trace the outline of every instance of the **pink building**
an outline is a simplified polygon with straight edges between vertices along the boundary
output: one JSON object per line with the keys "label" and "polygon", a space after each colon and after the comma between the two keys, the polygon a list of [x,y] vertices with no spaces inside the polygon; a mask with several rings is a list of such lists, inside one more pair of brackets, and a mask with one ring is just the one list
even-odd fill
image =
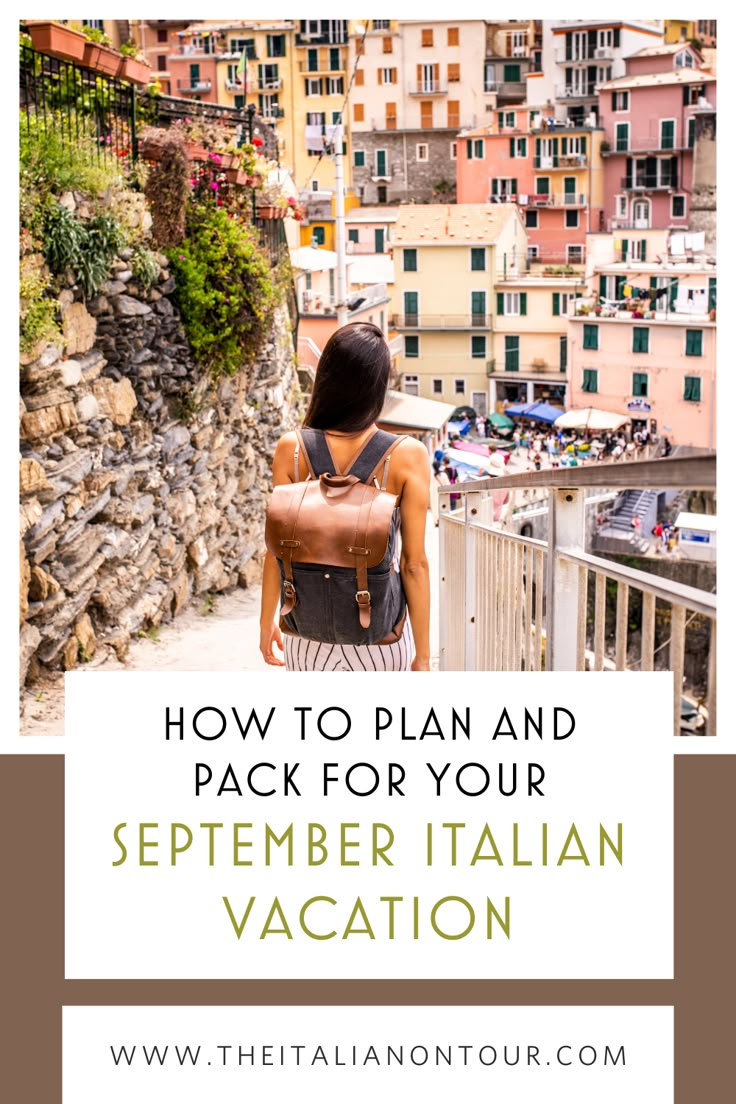
{"label": "pink building", "polygon": [[457,143],[457,203],[515,202],[522,210],[528,236],[529,260],[554,266],[583,264],[586,234],[601,227],[603,195],[600,148],[603,131],[583,124],[568,127],[556,124],[542,109],[520,104],[493,111],[487,126],[460,133]]}
{"label": "pink building", "polygon": [[688,226],[693,173],[693,151],[695,140],[695,110],[705,102],[716,108],[716,79],[713,73],[701,68],[702,56],[688,42],[644,48],[626,59],[627,74],[599,86],[600,119],[604,130],[604,216],[606,230],[664,228],[685,230]]}

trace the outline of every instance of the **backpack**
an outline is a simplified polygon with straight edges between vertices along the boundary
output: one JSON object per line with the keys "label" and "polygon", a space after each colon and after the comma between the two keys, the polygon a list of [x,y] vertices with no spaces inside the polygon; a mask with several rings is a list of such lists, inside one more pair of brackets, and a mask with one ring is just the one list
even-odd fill
{"label": "backpack", "polygon": [[[266,515],[266,547],[276,558],[281,572],[281,629],[309,639],[335,644],[391,644],[401,637],[406,614],[406,601],[397,564],[399,513],[395,496],[385,490],[391,453],[403,438],[380,430],[368,440],[345,474],[337,468],[322,430],[305,428],[298,432],[294,460],[295,482],[274,487]],[[309,470],[308,479],[299,481],[298,467],[299,449],[303,446]],[[375,476],[381,471],[381,484]]]}

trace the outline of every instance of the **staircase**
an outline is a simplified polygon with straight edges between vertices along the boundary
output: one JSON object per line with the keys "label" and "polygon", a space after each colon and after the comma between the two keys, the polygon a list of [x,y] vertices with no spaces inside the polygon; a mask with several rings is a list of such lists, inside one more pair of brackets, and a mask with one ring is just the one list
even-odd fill
{"label": "staircase", "polygon": [[637,514],[641,520],[643,532],[650,532],[654,522],[648,525],[649,518],[656,515],[657,492],[650,490],[626,490],[621,496],[609,521],[609,527],[618,530],[623,530],[630,534],[632,533],[632,519]]}

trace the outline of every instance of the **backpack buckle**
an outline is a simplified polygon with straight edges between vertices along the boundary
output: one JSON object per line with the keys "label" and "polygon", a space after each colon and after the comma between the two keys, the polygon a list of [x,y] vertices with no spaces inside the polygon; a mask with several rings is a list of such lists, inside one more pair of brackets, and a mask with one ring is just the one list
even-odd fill
{"label": "backpack buckle", "polygon": [[284,595],[285,593],[286,597],[291,599],[295,598],[296,594],[295,588],[293,582],[292,582],[286,578],[283,583]]}

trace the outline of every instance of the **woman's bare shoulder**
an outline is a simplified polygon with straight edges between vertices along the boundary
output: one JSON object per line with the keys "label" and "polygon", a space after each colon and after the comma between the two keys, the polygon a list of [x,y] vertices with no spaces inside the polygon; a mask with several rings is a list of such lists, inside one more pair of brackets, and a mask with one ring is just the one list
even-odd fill
{"label": "woman's bare shoulder", "polygon": [[429,464],[429,456],[426,448],[420,441],[410,436],[405,436],[396,447],[394,454],[396,460],[400,465],[412,470],[428,468]]}

